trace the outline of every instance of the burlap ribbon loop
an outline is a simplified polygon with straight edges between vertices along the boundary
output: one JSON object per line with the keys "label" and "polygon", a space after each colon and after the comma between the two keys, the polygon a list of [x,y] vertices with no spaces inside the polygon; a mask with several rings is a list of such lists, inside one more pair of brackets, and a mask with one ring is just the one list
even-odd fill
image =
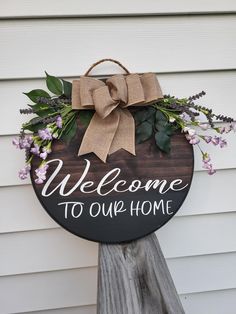
{"label": "burlap ribbon loop", "polygon": [[135,125],[133,117],[127,108],[131,106],[143,106],[151,104],[158,99],[163,97],[160,86],[154,73],[146,73],[142,75],[135,74],[121,75],[115,75],[107,79],[105,82],[91,77],[82,76],[79,80],[74,80],[72,90],[72,108],[81,110],[86,109],[94,109],[95,112],[85,133],[78,153],[79,156],[93,152],[104,162],[106,162],[107,156],[122,148],[135,156]]}

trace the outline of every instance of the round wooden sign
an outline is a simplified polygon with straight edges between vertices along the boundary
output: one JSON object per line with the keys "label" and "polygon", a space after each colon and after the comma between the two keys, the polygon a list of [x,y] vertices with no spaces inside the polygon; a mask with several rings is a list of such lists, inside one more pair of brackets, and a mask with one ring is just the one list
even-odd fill
{"label": "round wooden sign", "polygon": [[186,197],[190,187],[193,173],[193,150],[183,134],[179,133],[173,136],[171,142],[171,151],[169,155],[163,153],[155,146],[154,138],[136,146],[136,157],[123,150],[118,151],[109,156],[105,164],[93,154],[89,154],[78,157],[78,151],[84,131],[79,127],[77,136],[69,145],[59,140],[53,143],[53,151],[49,156],[49,166],[46,183],[40,185],[34,184],[35,170],[39,164],[39,160],[35,159],[32,164],[31,177],[34,189],[40,202],[49,215],[59,224],[73,234],[89,240],[108,243],[117,243],[130,241],[152,233],[169,221],[178,210]]}

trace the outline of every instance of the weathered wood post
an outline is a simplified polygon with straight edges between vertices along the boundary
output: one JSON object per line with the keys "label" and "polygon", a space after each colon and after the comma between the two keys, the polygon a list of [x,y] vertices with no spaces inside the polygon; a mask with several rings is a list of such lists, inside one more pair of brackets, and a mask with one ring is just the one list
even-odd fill
{"label": "weathered wood post", "polygon": [[177,293],[157,238],[154,233],[141,239],[124,244],[100,244],[99,251],[98,285],[97,314],[155,314],[183,314],[184,311]]}

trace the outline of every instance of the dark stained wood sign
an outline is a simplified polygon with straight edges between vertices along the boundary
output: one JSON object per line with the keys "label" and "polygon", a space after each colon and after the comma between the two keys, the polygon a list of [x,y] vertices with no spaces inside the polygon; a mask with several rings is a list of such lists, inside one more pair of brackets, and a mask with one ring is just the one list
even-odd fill
{"label": "dark stained wood sign", "polygon": [[56,140],[53,145],[53,151],[49,156],[49,168],[46,182],[41,185],[34,184],[35,174],[34,170],[39,166],[37,158],[32,165],[31,176],[34,189],[41,204],[52,218],[65,229],[76,235],[89,240],[108,243],[117,243],[130,241],[142,237],[155,231],[169,221],[181,206],[189,190],[193,172],[193,150],[183,134],[172,135],[171,152],[168,156],[160,152],[152,139],[136,146],[136,157],[125,151],[121,150],[109,156],[106,164],[102,162],[93,154],[89,154],[79,157],[77,155],[83,132],[79,129],[78,136],[69,144]]}

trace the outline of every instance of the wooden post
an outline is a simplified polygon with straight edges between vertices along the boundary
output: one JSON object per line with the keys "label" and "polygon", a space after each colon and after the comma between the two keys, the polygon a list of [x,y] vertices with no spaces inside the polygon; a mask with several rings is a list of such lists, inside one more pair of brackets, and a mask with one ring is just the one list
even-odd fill
{"label": "wooden post", "polygon": [[100,244],[99,253],[98,286],[97,314],[185,314],[177,293],[158,241],[154,233],[141,239],[125,244]]}

